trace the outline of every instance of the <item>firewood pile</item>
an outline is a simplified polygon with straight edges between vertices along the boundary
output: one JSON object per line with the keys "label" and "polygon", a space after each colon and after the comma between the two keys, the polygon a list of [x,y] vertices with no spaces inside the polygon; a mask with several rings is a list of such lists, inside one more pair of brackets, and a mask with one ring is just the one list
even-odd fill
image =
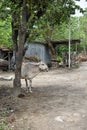
{"label": "firewood pile", "polygon": [[7,64],[8,66],[8,61],[3,59],[0,59],[0,65],[6,66]]}
{"label": "firewood pile", "polygon": [[5,70],[9,69],[8,68],[8,64],[9,65],[8,61],[3,59],[0,59],[0,69]]}
{"label": "firewood pile", "polygon": [[82,62],[87,61],[87,55],[83,56],[78,56],[77,61]]}

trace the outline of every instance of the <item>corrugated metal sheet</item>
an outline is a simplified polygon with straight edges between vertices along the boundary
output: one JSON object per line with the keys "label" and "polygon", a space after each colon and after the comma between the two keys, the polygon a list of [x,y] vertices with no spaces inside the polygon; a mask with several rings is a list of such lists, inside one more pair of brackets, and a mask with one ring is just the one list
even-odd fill
{"label": "corrugated metal sheet", "polygon": [[29,43],[28,48],[25,54],[27,56],[36,55],[37,56],[43,61],[48,64],[49,63],[51,62],[51,55],[48,47],[42,44],[34,43],[36,44],[32,43]]}

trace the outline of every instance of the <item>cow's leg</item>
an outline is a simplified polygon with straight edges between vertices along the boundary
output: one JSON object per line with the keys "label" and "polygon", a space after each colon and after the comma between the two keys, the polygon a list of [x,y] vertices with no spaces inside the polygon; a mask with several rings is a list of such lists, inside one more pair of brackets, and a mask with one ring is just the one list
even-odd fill
{"label": "cow's leg", "polygon": [[30,85],[29,89],[30,93],[32,93],[32,89],[31,91],[32,85],[32,79],[29,79],[30,83]]}
{"label": "cow's leg", "polygon": [[27,92],[29,92],[28,82],[26,78],[25,80],[26,84]]}

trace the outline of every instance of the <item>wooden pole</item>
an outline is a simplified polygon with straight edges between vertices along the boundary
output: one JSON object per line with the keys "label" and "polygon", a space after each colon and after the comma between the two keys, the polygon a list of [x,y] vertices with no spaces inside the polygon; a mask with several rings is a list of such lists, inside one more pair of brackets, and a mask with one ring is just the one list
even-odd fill
{"label": "wooden pole", "polygon": [[71,32],[70,19],[70,15],[69,17],[69,59],[68,60],[69,68],[70,70],[71,59],[70,61],[70,57],[71,49],[70,51],[71,43]]}

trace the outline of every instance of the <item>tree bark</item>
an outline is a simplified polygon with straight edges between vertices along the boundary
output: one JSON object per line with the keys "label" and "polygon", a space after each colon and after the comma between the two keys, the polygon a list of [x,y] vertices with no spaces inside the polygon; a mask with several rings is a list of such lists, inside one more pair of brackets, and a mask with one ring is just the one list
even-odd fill
{"label": "tree bark", "polygon": [[[16,22],[17,22],[19,23],[15,26],[17,27],[13,26],[13,31],[13,33],[12,31],[13,35],[13,40],[15,51],[15,76],[13,84],[14,88],[14,94],[17,95],[21,93],[21,68],[23,56],[24,48],[25,41],[26,35],[26,0],[23,0],[22,11],[22,18],[20,18],[20,13],[19,16],[19,21],[18,21],[17,16],[16,14],[15,21]],[[12,24],[14,25],[16,23]]]}

